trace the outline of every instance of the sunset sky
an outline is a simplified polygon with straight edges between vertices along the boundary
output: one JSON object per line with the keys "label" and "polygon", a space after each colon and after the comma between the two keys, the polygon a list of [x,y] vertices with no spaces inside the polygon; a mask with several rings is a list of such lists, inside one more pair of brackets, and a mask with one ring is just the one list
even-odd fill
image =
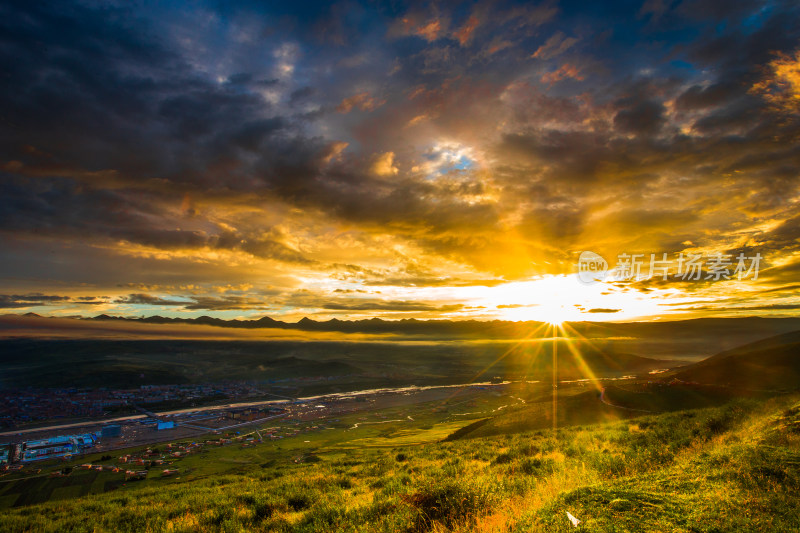
{"label": "sunset sky", "polygon": [[[35,313],[56,316],[108,314],[296,319],[427,318],[621,320],[734,315],[795,316],[800,308],[800,7],[796,1],[649,0],[633,2],[453,3],[159,2],[5,2],[0,5],[0,313]],[[612,279],[592,284],[580,283],[575,273],[581,251],[600,253],[613,269],[620,254],[643,254],[646,274],[651,256],[731,256],[731,278]],[[762,257],[757,279],[738,279],[732,272],[738,255]]]}

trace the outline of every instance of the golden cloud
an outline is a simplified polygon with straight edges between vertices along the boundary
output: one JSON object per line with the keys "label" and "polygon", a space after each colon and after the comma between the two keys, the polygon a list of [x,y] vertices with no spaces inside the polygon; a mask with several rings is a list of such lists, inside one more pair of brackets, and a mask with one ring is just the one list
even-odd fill
{"label": "golden cloud", "polygon": [[761,81],[753,85],[751,92],[762,95],[775,108],[794,113],[800,111],[800,49],[793,54],[778,53],[776,58],[768,64],[769,74]]}

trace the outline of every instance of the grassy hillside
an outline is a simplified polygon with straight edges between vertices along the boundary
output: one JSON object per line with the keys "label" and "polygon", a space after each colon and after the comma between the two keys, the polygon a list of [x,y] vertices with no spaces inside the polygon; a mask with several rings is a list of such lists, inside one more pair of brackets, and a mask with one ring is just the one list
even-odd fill
{"label": "grassy hillside", "polygon": [[[740,392],[721,387],[699,386],[625,380],[596,386],[589,383],[562,384],[558,393],[557,427],[566,427],[603,422],[619,421],[654,414],[698,408],[720,406],[737,398],[754,397],[758,395],[744,395]],[[470,427],[463,428],[452,438],[472,438],[552,428],[552,392],[541,391],[525,396],[526,402],[508,408],[488,419],[478,421]]]}
{"label": "grassy hillside", "polygon": [[[766,400],[739,400],[716,407],[643,416],[600,424],[440,442],[443,428],[429,430],[435,440],[397,441],[396,428],[381,429],[369,442],[330,446],[312,440],[308,449],[274,450],[272,458],[260,464],[239,460],[235,470],[193,479],[154,481],[137,489],[134,483],[105,494],[61,500],[3,511],[3,529],[9,531],[454,531],[576,531],[567,518],[567,511],[582,521],[577,531],[793,531],[800,529],[800,501],[795,497],[800,484],[800,395]],[[235,450],[222,448],[230,462],[236,461]],[[569,399],[581,402],[580,392]]]}
{"label": "grassy hillside", "polygon": [[676,372],[673,376],[681,380],[746,389],[771,389],[794,390],[800,387],[800,332],[792,332],[759,341],[717,354],[707,359]]}

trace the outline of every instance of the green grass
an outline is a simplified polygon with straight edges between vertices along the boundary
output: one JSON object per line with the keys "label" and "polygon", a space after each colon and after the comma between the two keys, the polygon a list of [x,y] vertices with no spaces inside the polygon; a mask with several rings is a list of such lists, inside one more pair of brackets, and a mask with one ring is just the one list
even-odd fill
{"label": "green grass", "polygon": [[[800,406],[799,396],[784,396],[766,400],[736,400],[720,406],[641,416],[604,423],[465,438],[444,442],[420,437],[421,445],[405,440],[413,426],[399,423],[364,426],[354,430],[323,430],[253,448],[213,448],[180,461],[181,478],[148,479],[109,492],[5,509],[0,519],[6,531],[301,531],[305,532],[368,531],[800,531]],[[421,435],[440,438],[457,425],[447,413],[419,408],[414,416]],[[567,511],[582,521],[576,530],[566,517]],[[384,412],[388,419],[404,410]],[[341,427],[353,422],[343,417]],[[461,421],[462,426],[480,418]]]}
{"label": "green grass", "polygon": [[[55,460],[36,464],[43,469],[43,475],[32,476],[24,472],[11,474],[0,479],[0,509],[18,504],[44,503],[60,494],[59,488],[68,485],[85,486],[83,494],[94,494],[114,490],[133,490],[152,486],[156,487],[211,478],[229,474],[242,474],[261,469],[264,464],[288,463],[308,454],[351,454],[353,450],[390,447],[440,440],[459,427],[469,423],[474,415],[454,416],[451,412],[461,413],[464,408],[489,411],[509,402],[509,398],[490,396],[485,399],[471,400],[468,408],[459,397],[449,401],[437,401],[414,405],[384,409],[379,412],[343,415],[332,421],[294,421],[268,422],[266,427],[281,426],[286,430],[302,430],[296,437],[264,442],[252,448],[243,448],[237,444],[225,446],[206,446],[200,453],[188,455],[176,460],[170,467],[179,469],[181,474],[166,478],[160,477],[160,471],[167,467],[152,467],[152,473],[145,480],[126,483],[123,487],[124,475],[119,473],[88,471],[76,467],[84,463],[111,465],[137,470],[142,468],[117,462],[118,456],[142,452],[146,446],[114,451],[112,461],[100,462],[100,458],[110,452],[90,454],[66,463]],[[46,474],[67,467],[75,467],[69,477],[50,478]],[[310,429],[321,422],[332,429]],[[218,437],[204,436],[197,441],[213,440]],[[397,422],[373,424],[387,420],[401,420]],[[165,443],[155,447],[164,451]],[[361,424],[357,429],[351,429],[356,423]],[[407,419],[412,412],[414,420]]]}

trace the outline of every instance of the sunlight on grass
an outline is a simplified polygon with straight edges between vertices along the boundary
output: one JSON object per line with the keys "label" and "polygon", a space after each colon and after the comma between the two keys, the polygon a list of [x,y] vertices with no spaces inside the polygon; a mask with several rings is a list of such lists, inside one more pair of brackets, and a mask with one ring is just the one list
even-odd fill
{"label": "sunlight on grass", "polygon": [[[482,438],[465,438],[412,445],[316,450],[317,462],[293,463],[298,448],[247,451],[262,458],[233,472],[170,485],[169,492],[156,485],[129,486],[112,492],[6,510],[4,520],[10,530],[63,531],[238,531],[317,532],[342,531],[573,531],[564,513],[568,511],[581,520],[584,530],[644,531],[747,530],[756,523],[743,509],[758,509],[758,530],[796,530],[800,523],[795,491],[800,489],[800,456],[797,427],[800,423],[800,407],[796,396],[758,402],[737,400],[718,407],[641,416],[636,419],[553,430],[546,429]],[[205,458],[235,456],[240,450],[219,447]]]}

